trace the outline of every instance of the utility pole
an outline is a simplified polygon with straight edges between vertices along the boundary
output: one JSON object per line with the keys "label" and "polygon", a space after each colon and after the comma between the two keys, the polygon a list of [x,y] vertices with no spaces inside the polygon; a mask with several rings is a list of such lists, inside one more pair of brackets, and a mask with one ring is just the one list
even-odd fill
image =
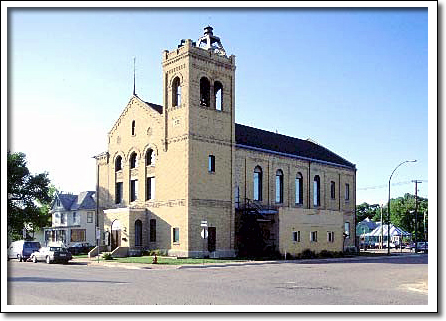
{"label": "utility pole", "polygon": [[423,220],[424,236],[424,240],[426,243],[427,239],[427,235],[426,222],[426,211],[424,211]]}
{"label": "utility pole", "polygon": [[383,206],[385,205],[381,205],[381,232],[380,245],[380,249],[384,248],[383,247]]}
{"label": "utility pole", "polygon": [[415,183],[415,253],[417,253],[417,227],[418,223],[417,220],[417,206],[418,208],[417,192],[418,188],[417,187],[418,183],[422,183],[423,182],[416,180],[411,181]]}

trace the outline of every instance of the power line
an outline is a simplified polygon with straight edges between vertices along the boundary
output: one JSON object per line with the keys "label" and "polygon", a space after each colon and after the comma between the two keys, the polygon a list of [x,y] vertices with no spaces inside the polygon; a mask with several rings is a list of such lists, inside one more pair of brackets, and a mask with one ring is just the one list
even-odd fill
{"label": "power line", "polygon": [[[389,186],[387,185],[377,185],[379,186],[374,186],[359,188],[357,188],[358,192],[360,190],[362,190],[379,189],[386,188]],[[391,186],[396,186],[410,184],[413,182],[411,181],[406,181],[402,182],[399,182],[391,184]],[[417,180],[420,182],[429,182],[426,180]]]}

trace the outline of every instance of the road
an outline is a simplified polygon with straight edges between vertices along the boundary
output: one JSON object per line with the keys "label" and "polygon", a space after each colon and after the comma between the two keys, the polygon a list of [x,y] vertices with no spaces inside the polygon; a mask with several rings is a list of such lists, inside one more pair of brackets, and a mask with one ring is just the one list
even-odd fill
{"label": "road", "polygon": [[74,262],[68,265],[57,264],[8,262],[8,304],[19,305],[205,305],[397,305],[428,304],[427,286],[428,270],[428,255],[404,255],[397,258],[392,257],[372,260],[348,261],[326,263],[318,261],[305,263],[283,262],[272,264],[236,264],[223,267],[212,267],[194,266],[182,268],[152,269],[134,269],[88,265]]}

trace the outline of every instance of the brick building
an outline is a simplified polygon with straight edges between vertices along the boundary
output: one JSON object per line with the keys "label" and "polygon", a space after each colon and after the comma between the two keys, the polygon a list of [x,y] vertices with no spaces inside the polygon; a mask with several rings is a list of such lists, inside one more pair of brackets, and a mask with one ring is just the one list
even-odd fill
{"label": "brick building", "polygon": [[[219,38],[214,35],[211,27],[206,27],[204,35],[198,41],[182,40],[176,49],[163,52],[163,106],[147,102],[134,94],[108,134],[108,150],[97,156],[100,225],[104,230],[104,244],[117,255],[126,255],[129,250],[145,248],[166,250],[170,255],[186,257],[209,255],[213,257],[232,257],[245,247],[247,240],[243,232],[249,223],[258,233],[258,251],[298,253],[307,248],[317,252],[323,249],[341,251],[343,247],[355,245],[355,204],[356,166],[316,143],[273,133],[235,123],[235,56],[226,54]],[[207,221],[209,237],[204,241],[201,236],[201,221]],[[344,242],[343,231],[348,234]]]}

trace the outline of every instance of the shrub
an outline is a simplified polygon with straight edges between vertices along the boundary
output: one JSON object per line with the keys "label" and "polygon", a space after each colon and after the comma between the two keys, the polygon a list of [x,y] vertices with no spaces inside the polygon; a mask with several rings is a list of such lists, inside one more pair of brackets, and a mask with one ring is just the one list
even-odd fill
{"label": "shrub", "polygon": [[326,250],[322,250],[318,255],[319,257],[324,258],[330,258],[334,257],[334,256],[333,252]]}
{"label": "shrub", "polygon": [[113,260],[113,257],[111,252],[106,252],[102,254],[102,258],[105,260]]}
{"label": "shrub", "polygon": [[316,257],[316,256],[315,252],[309,249],[305,249],[301,254],[300,252],[299,258],[304,259],[311,259]]}

